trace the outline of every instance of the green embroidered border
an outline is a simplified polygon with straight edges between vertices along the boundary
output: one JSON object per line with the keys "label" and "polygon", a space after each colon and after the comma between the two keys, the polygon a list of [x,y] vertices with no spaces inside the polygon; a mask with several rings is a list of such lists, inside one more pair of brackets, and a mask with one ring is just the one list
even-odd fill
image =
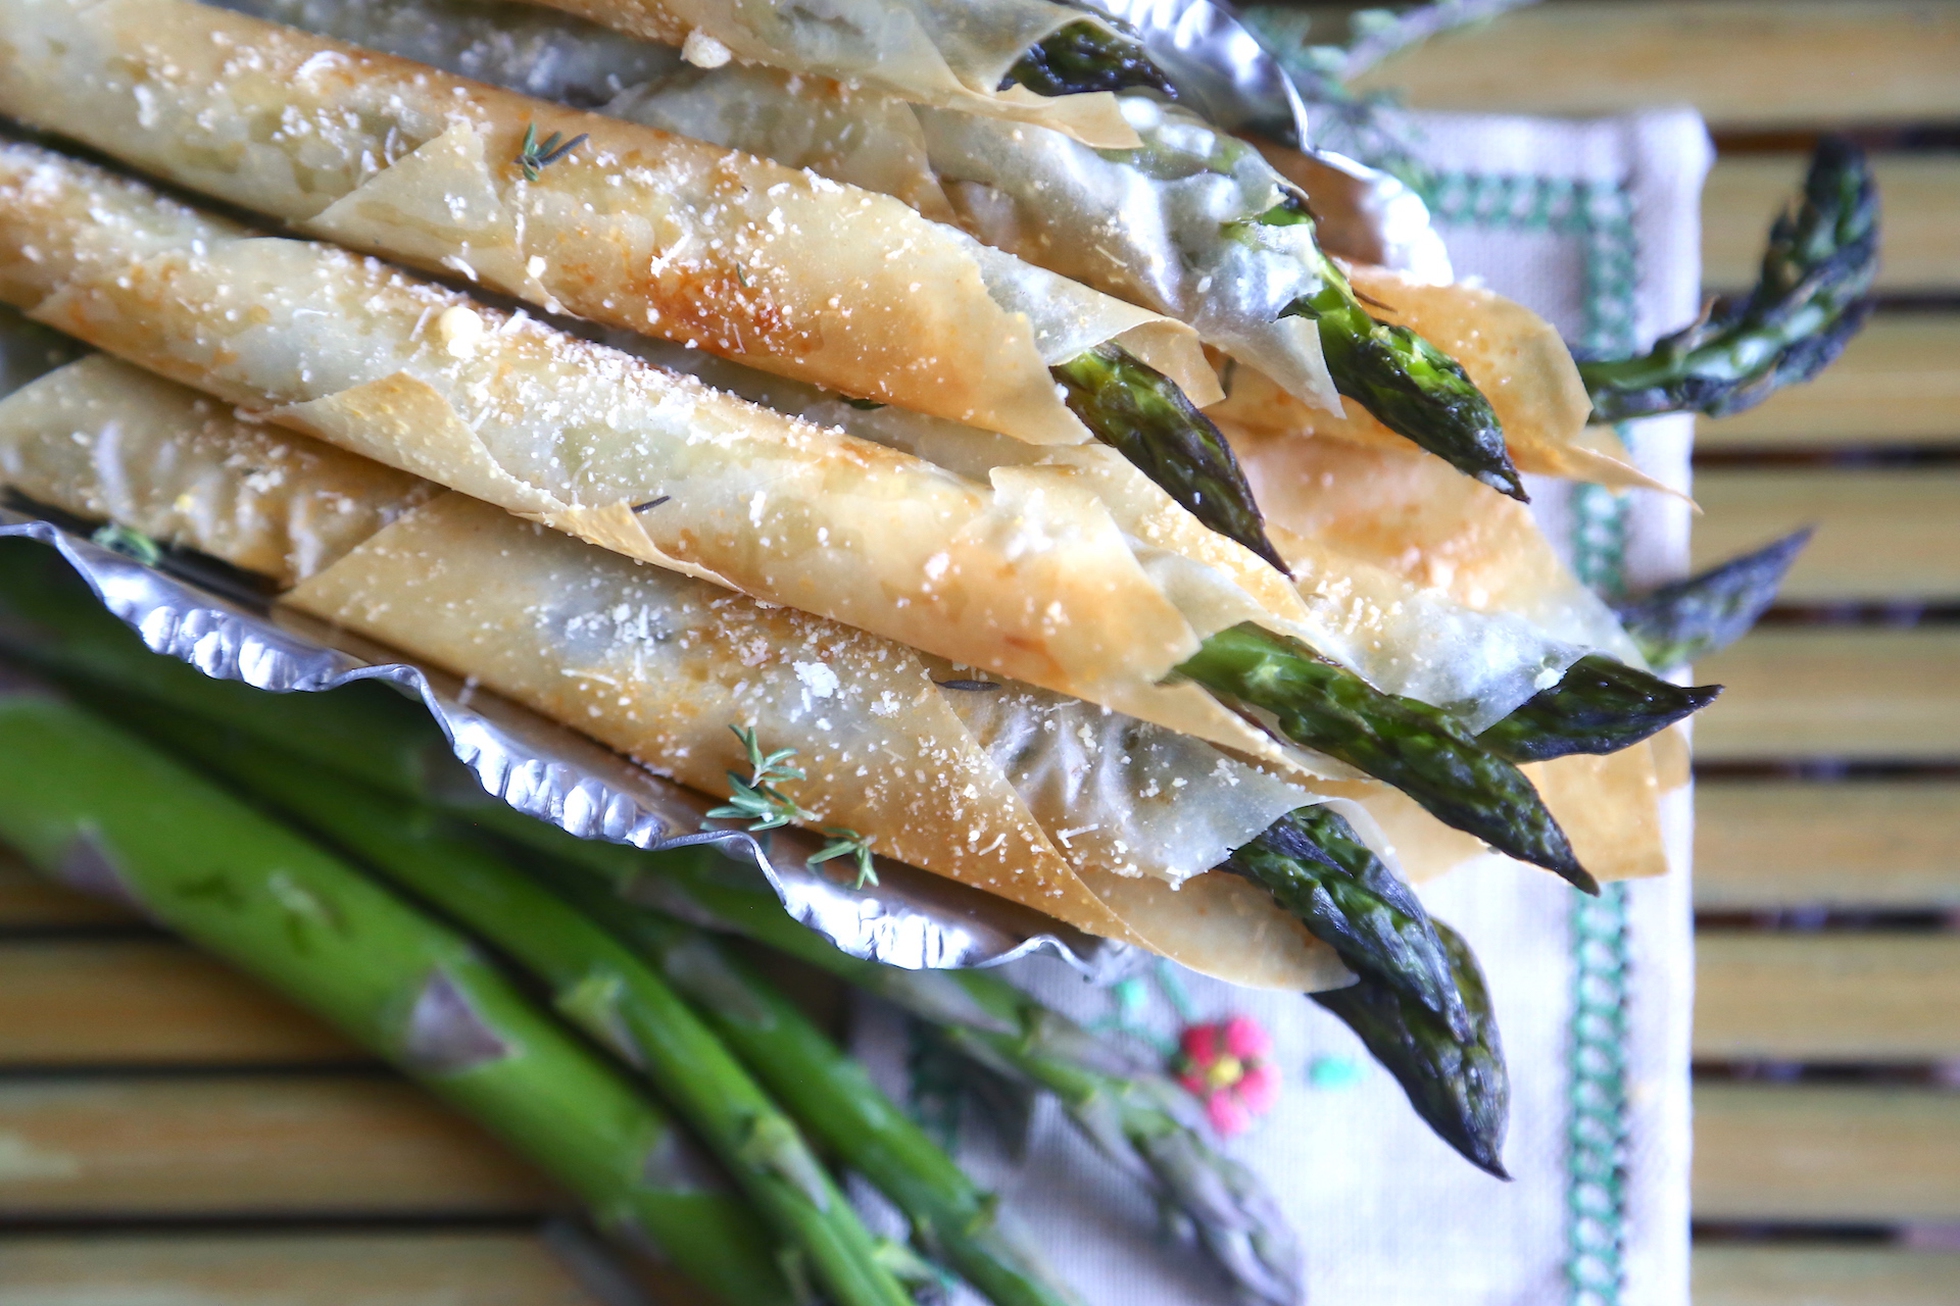
{"label": "green embroidered border", "polygon": [[[1626,1156],[1629,1139],[1626,1047],[1630,964],[1628,909],[1624,885],[1613,884],[1597,898],[1575,895],[1570,917],[1573,968],[1569,1058],[1566,1212],[1568,1302],[1573,1306],[1619,1306],[1625,1291]],[[1589,349],[1624,350],[1634,346],[1637,251],[1629,194],[1620,185],[1535,177],[1495,177],[1455,172],[1438,177],[1431,198],[1437,221],[1501,229],[1542,230],[1580,237],[1584,251],[1586,317],[1582,345]],[[1587,585],[1608,593],[1622,589],[1627,528],[1626,501],[1596,485],[1581,485],[1572,494],[1574,569]]]}

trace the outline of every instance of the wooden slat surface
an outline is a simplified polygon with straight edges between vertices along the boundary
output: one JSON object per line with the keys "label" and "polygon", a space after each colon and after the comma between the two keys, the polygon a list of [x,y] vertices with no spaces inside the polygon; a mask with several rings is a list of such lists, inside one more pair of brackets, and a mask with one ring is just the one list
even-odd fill
{"label": "wooden slat surface", "polygon": [[33,874],[15,852],[0,845],[0,931],[23,929],[42,929],[128,923],[137,920],[133,913],[121,907],[47,883]]}
{"label": "wooden slat surface", "polygon": [[1735,416],[1698,422],[1697,448],[1703,451],[1802,449],[1888,445],[1940,447],[1960,443],[1960,313],[1878,312],[1831,367],[1809,383],[1779,393],[1756,408]]}
{"label": "wooden slat surface", "polygon": [[1694,1306],[1951,1306],[1960,1296],[1960,1253],[1912,1251],[1881,1247],[1700,1244],[1694,1249],[1692,1263]]}
{"label": "wooden slat surface", "polygon": [[0,1306],[595,1306],[595,1300],[537,1235],[514,1232],[405,1231],[401,1233],[0,1235]]}
{"label": "wooden slat surface", "polygon": [[1696,786],[1695,905],[1704,910],[1747,910],[1805,906],[1919,908],[1960,906],[1960,783],[1917,781],[1863,781],[1831,784],[1787,781],[1704,780]]}
{"label": "wooden slat surface", "polygon": [[1777,1060],[1809,1062],[1915,1062],[1960,1056],[1960,935],[1887,932],[1770,933],[1703,930],[1697,937],[1693,1047],[1696,1058],[1728,1061]]}
{"label": "wooden slat surface", "polygon": [[[1875,154],[1872,160],[1882,203],[1882,258],[1877,284],[1881,292],[1927,293],[1960,290],[1960,228],[1951,219],[1960,202],[1960,154]],[[1769,225],[1800,187],[1807,158],[1802,154],[1734,155],[1719,159],[1707,179],[1702,202],[1703,284],[1713,290],[1733,290],[1754,285]]]}
{"label": "wooden slat surface", "polygon": [[1694,1089],[1693,1209],[1697,1219],[1713,1221],[1822,1221],[1863,1222],[1960,1220],[1960,1092],[1908,1088],[1780,1086],[1700,1082]]}
{"label": "wooden slat surface", "polygon": [[0,1080],[0,1217],[286,1214],[530,1213],[562,1202],[542,1178],[478,1129],[412,1085],[382,1076],[317,1074]]}
{"label": "wooden slat surface", "polygon": [[1763,127],[1934,120],[1960,116],[1960,7],[1934,0],[1649,0],[1643,3],[1591,3],[1556,0],[1437,38],[1386,62],[1360,80],[1362,89],[1403,89],[1414,107],[1560,115],[1617,113],[1656,104],[1693,103],[1718,127]]}
{"label": "wooden slat surface", "polygon": [[1789,572],[1779,598],[1792,603],[1876,600],[1938,601],[1960,597],[1960,469],[1922,467],[1856,470],[1822,466],[1795,468],[1717,468],[1698,471],[1693,492],[1705,515],[1694,523],[1691,547],[1696,568],[1707,566],[1757,547],[1802,525],[1814,526],[1818,531]]}
{"label": "wooden slat surface", "polygon": [[366,1059],[362,1051],[310,1016],[218,963],[173,940],[109,940],[0,943],[0,1064],[37,1066],[348,1062]]}
{"label": "wooden slat surface", "polygon": [[1807,757],[1923,761],[1960,759],[1960,628],[1929,626],[1909,629],[1823,627],[1767,628],[1695,666],[1697,681],[1727,684],[1727,692],[1697,718],[1695,745],[1700,761],[1767,760]]}

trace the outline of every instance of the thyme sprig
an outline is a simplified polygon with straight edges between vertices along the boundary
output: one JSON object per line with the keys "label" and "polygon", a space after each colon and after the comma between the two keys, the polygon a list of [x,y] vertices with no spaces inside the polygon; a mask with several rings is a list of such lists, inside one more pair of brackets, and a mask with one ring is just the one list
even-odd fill
{"label": "thyme sprig", "polygon": [[540,143],[537,137],[535,123],[528,123],[516,162],[523,172],[527,181],[538,182],[542,169],[565,157],[588,139],[588,134],[582,133],[568,141],[564,140],[561,132],[554,131]]}
{"label": "thyme sprig", "polygon": [[[730,729],[743,745],[750,774],[746,780],[736,770],[727,772],[732,791],[729,802],[706,813],[707,820],[744,820],[750,832],[759,832],[799,822],[814,823],[818,818],[777,787],[783,783],[807,779],[805,771],[787,763],[797,750],[786,748],[764,753],[755,730],[731,724]],[[812,865],[847,856],[855,860],[857,871],[856,888],[878,884],[868,838],[846,827],[819,827],[832,840],[807,860]]]}

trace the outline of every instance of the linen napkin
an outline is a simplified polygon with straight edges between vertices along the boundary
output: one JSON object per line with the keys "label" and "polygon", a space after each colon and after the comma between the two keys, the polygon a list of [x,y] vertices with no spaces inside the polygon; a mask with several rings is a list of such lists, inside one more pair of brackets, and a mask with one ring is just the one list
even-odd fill
{"label": "linen napkin", "polygon": [[[1467,937],[1487,970],[1510,1068],[1513,1094],[1504,1183],[1473,1169],[1426,1129],[1395,1084],[1337,1020],[1297,995],[1241,990],[1160,964],[1107,989],[1044,957],[1008,966],[1011,979],[1087,1023],[1126,1027],[1169,1048],[1183,1025],[1247,1014],[1269,1031],[1284,1085],[1276,1106],[1226,1147],[1265,1177],[1306,1249],[1308,1298],[1320,1306],[1675,1306],[1688,1300],[1689,1031],[1692,979],[1688,793],[1675,792],[1668,815],[1672,873],[1584,898],[1550,875],[1491,855],[1422,890],[1428,907]],[[1701,121],[1689,110],[1583,121],[1464,115],[1410,115],[1414,152],[1437,172],[1433,211],[1457,270],[1545,314],[1575,346],[1626,350],[1685,324],[1699,307],[1698,197],[1711,152]],[[933,1107],[961,1157],[1092,1306],[1180,1306],[1229,1300],[1230,1286],[1160,1221],[1148,1193],[1093,1152],[1050,1102],[1036,1106],[1019,1156],[969,1108],[954,1114],[909,1053],[904,1017],[869,1002],[857,1014],[854,1043],[898,1098]],[[1646,587],[1686,570],[1687,505],[1648,490],[1624,495],[1532,477],[1530,489],[1543,526],[1586,581],[1603,590]],[[1642,470],[1685,491],[1692,419],[1663,417],[1622,428]]]}

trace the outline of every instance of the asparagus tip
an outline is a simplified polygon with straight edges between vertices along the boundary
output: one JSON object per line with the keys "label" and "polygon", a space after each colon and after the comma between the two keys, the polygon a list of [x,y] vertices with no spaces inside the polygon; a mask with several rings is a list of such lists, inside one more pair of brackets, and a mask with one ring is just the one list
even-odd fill
{"label": "asparagus tip", "polygon": [[1507,456],[1502,467],[1477,473],[1475,479],[1495,490],[1522,503],[1531,503],[1530,497],[1523,487],[1521,478]]}

